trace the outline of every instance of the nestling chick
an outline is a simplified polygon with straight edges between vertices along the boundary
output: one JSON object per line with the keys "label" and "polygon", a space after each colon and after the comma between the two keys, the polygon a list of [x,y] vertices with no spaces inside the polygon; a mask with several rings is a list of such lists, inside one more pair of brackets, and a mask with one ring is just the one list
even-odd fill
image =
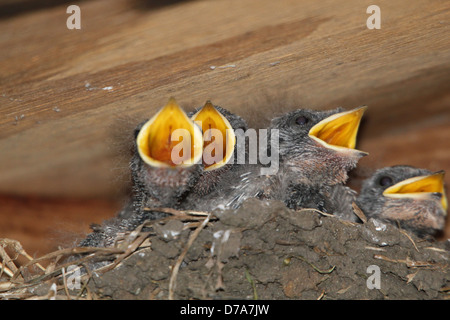
{"label": "nestling chick", "polygon": [[200,129],[177,104],[174,99],[170,99],[167,105],[149,120],[137,128],[138,132],[136,136],[135,151],[130,165],[135,196],[135,203],[139,198],[140,205],[155,207],[172,207],[178,202],[183,193],[190,189],[197,180],[203,170],[200,160],[202,155],[203,141]]}
{"label": "nestling chick", "polygon": [[448,205],[444,187],[444,172],[440,171],[435,173],[425,169],[421,169],[409,166],[399,165],[400,166],[387,167],[376,171],[371,177],[364,181],[360,194],[357,199],[357,204],[364,212],[368,218],[374,218],[391,223],[400,225],[400,227],[412,231],[420,236],[433,235],[444,228]]}
{"label": "nestling chick", "polygon": [[[259,154],[270,154],[271,158],[279,161],[278,170],[269,174],[263,174],[264,170],[268,171],[271,164],[236,164],[227,172],[223,175],[220,185],[212,192],[200,199],[187,197],[183,207],[190,209],[208,211],[218,208],[237,208],[246,199],[252,197],[282,200],[291,208],[308,207],[324,210],[326,196],[322,190],[326,191],[328,187],[346,182],[347,172],[356,166],[357,162],[365,153],[354,149],[358,127],[364,108],[359,108],[351,111],[344,112],[340,109],[330,111],[296,110],[273,120],[271,125],[268,129],[269,135],[267,141],[259,139],[260,145],[263,149]],[[257,152],[250,147],[245,151],[249,154]]]}
{"label": "nestling chick", "polygon": [[104,222],[102,226],[94,227],[94,232],[81,242],[79,246],[108,246],[112,244],[118,233],[131,230],[147,219],[155,219],[165,216],[161,213],[145,211],[145,207],[172,207],[178,203],[181,196],[190,189],[198,179],[203,169],[200,161],[202,153],[203,142],[201,130],[185,113],[172,97],[165,106],[150,119],[140,124],[135,131],[135,138],[134,153],[130,163],[133,193],[130,202],[119,212],[118,217]]}
{"label": "nestling chick", "polygon": [[[96,227],[88,237],[80,243],[80,246],[111,246],[118,233],[132,230],[147,220],[159,219],[167,214],[147,208],[179,208],[181,203],[188,194],[199,197],[210,192],[220,180],[221,174],[229,170],[228,162],[233,155],[235,140],[234,132],[228,119],[236,126],[246,128],[246,123],[239,117],[232,114],[223,108],[215,107],[209,102],[194,114],[188,116],[176,103],[174,99],[170,99],[167,105],[149,120],[139,125],[136,130],[135,151],[130,163],[133,186],[133,195],[128,205],[119,213],[118,217],[104,222],[102,226]],[[213,152],[203,152],[219,144],[221,148],[212,148]],[[216,149],[226,151],[221,154],[215,153]],[[181,142],[177,142],[178,137],[182,137]],[[220,139],[213,133],[219,133]],[[210,158],[204,156],[209,154]]]}
{"label": "nestling chick", "polygon": [[283,200],[287,206],[294,209],[303,208],[314,208],[323,211],[333,213],[336,207],[333,202],[341,199],[332,199],[333,189],[340,188],[341,193],[352,193],[350,189],[340,187],[348,178],[348,172],[355,167],[360,158],[368,154],[355,149],[357,133],[361,119],[366,108],[361,107],[348,111],[344,111],[340,108],[330,111],[297,110],[273,120],[270,128],[279,130],[280,171],[277,175],[278,182],[281,186],[281,192],[274,192],[268,197]]}
{"label": "nestling chick", "polygon": [[219,106],[214,106],[209,100],[202,108],[198,108],[195,112],[188,114],[194,122],[196,122],[202,129],[204,142],[203,151],[203,161],[204,169],[196,182],[191,189],[192,195],[200,197],[209,193],[220,183],[224,173],[231,169],[235,162],[236,138],[234,132],[236,130],[247,130],[247,123],[239,116]]}

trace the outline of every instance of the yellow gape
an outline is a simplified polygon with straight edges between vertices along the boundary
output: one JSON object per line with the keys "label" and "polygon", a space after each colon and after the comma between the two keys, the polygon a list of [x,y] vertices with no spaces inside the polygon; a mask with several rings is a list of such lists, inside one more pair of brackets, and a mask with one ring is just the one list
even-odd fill
{"label": "yellow gape", "polygon": [[321,121],[309,130],[309,136],[316,141],[328,148],[343,151],[346,149],[355,149],[356,143],[356,138],[361,119],[367,107],[361,107],[348,111],[335,114]]}
{"label": "yellow gape", "polygon": [[203,161],[206,171],[208,171],[220,168],[228,162],[232,155],[236,141],[235,135],[232,127],[228,120],[214,107],[212,103],[208,101],[201,110],[192,116],[192,120],[201,126],[203,133],[203,138],[204,142],[203,147]]}
{"label": "yellow gape", "polygon": [[386,189],[383,193],[384,196],[394,198],[405,198],[403,197],[422,199],[427,199],[431,198],[432,193],[442,193],[441,204],[445,212],[447,211],[448,205],[444,187],[444,171],[440,171],[433,174],[425,176],[420,176],[407,179],[396,184]]}
{"label": "yellow gape", "polygon": [[136,140],[139,153],[144,162],[154,167],[161,167],[190,166],[198,162],[202,155],[202,149],[203,143],[201,131],[179,106],[172,97],[166,105],[143,126],[138,135]]}

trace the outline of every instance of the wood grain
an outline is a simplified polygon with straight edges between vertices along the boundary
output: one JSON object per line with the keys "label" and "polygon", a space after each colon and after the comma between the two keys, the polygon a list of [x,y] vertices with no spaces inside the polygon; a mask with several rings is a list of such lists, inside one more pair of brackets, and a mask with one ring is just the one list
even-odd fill
{"label": "wood grain", "polygon": [[[201,105],[208,99],[245,117],[252,127],[264,125],[273,116],[298,107],[321,108],[369,106],[359,137],[359,148],[371,154],[362,162],[357,174],[368,175],[374,168],[395,164],[408,164],[450,172],[450,52],[449,37],[450,5],[448,1],[417,2],[380,0],[376,3],[381,9],[381,30],[368,30],[366,8],[371,4],[358,1],[267,0],[195,1],[157,1],[95,0],[80,2],[82,30],[67,30],[66,25],[68,1],[51,1],[41,8],[26,1],[22,10],[12,1],[0,1],[0,8],[9,8],[10,15],[0,15],[0,180],[0,194],[51,199],[113,199],[124,196],[128,185],[128,166],[130,139],[135,125],[153,114],[172,95],[188,110]],[[450,173],[445,180],[450,185]]]}
{"label": "wood grain", "polygon": [[37,197],[0,196],[0,234],[2,238],[7,238],[19,240],[29,254],[37,257],[56,250],[60,247],[64,248],[72,246],[85,237],[85,235],[91,231],[89,226],[94,223],[99,224],[104,220],[111,217],[112,214],[120,209],[121,202],[101,199],[66,199],[62,198],[56,199]]}

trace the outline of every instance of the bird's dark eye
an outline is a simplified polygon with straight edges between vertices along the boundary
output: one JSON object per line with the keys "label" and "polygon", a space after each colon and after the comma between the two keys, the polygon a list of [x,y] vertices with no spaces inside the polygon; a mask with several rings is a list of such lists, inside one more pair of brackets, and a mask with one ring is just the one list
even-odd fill
{"label": "bird's dark eye", "polygon": [[380,177],[379,183],[381,186],[386,187],[393,185],[393,181],[392,178],[386,176],[381,178]]}
{"label": "bird's dark eye", "polygon": [[296,123],[299,125],[304,125],[308,123],[309,121],[309,119],[304,116],[298,116],[300,117],[296,118]]}

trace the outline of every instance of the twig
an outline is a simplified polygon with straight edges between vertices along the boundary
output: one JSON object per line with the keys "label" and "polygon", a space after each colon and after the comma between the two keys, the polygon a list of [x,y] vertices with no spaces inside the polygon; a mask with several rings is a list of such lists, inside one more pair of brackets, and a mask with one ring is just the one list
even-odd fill
{"label": "twig", "polygon": [[245,270],[245,274],[247,281],[251,284],[253,291],[253,300],[258,300],[258,296],[255,283],[250,274],[248,270],[248,269]]}
{"label": "twig", "polygon": [[72,248],[59,250],[55,252],[47,254],[42,257],[35,259],[20,267],[11,280],[12,281],[16,279],[21,270],[26,268],[38,261],[45,260],[52,258],[56,258],[62,255],[78,254],[83,253],[93,253],[80,259],[75,261],[71,261],[61,265],[56,269],[51,272],[32,279],[26,282],[29,284],[37,282],[42,281],[46,278],[49,278],[58,274],[60,274],[62,268],[66,267],[73,264],[79,264],[83,262],[87,261],[99,255],[106,255],[123,253],[125,250],[113,248],[82,247]]}
{"label": "twig", "polygon": [[308,264],[315,270],[321,274],[328,274],[332,272],[335,268],[337,266],[332,266],[330,269],[326,270],[322,270],[317,267],[313,264],[307,260],[302,256],[298,255],[299,256],[294,256],[294,257],[299,259],[307,263]]}
{"label": "twig", "polygon": [[382,248],[367,246],[366,245],[365,249],[370,250],[385,252],[386,252],[386,249]]}
{"label": "twig", "polygon": [[198,211],[183,210],[179,210],[171,208],[147,208],[149,207],[142,209],[145,211],[154,211],[166,213],[171,214],[175,216],[189,215],[200,216],[207,216],[211,213]]}
{"label": "twig", "polygon": [[3,273],[7,273],[5,274],[11,278],[12,276],[13,278],[14,273],[8,268],[5,266],[0,262],[0,278]]}
{"label": "twig", "polygon": [[62,270],[62,274],[64,290],[68,299],[70,300],[71,298],[70,294],[68,290],[66,276],[65,272],[65,268],[60,269]]}
{"label": "twig", "polygon": [[383,255],[376,254],[374,257],[376,259],[382,260],[394,263],[404,263],[407,267],[412,268],[425,268],[427,267],[432,268],[436,268],[440,266],[436,264],[431,262],[415,261],[412,260],[407,257],[406,259],[392,259]]}
{"label": "twig", "polygon": [[425,247],[424,249],[430,250],[438,252],[446,253],[448,251],[446,250],[441,248],[429,247]]}
{"label": "twig", "polygon": [[[28,259],[30,261],[34,260],[34,258],[29,255],[23,248],[23,247],[19,241],[13,239],[3,238],[4,239],[0,239],[0,243],[2,244],[1,248],[3,252],[4,251],[3,247],[10,247],[18,254],[22,255]],[[37,267],[43,271],[45,271],[45,268],[39,264],[36,264]]]}
{"label": "twig", "polygon": [[332,214],[326,213],[321,211],[317,209],[311,208],[303,208],[299,210],[295,210],[296,212],[301,213],[307,211],[305,212],[310,212],[310,211],[318,213],[324,216],[333,217],[335,216]]}
{"label": "twig", "polygon": [[325,291],[324,289],[317,299],[318,300],[322,300],[322,299],[325,295]]}
{"label": "twig", "polygon": [[411,241],[417,252],[420,252],[415,243],[409,234],[404,230],[400,229],[399,231],[404,235]]}
{"label": "twig", "polygon": [[88,275],[87,279],[83,282],[83,287],[79,290],[78,297],[76,298],[80,298],[82,293],[83,293],[85,289],[87,292],[87,296],[90,301],[91,299],[91,295],[90,291],[88,287],[88,284],[91,278],[92,278],[92,274],[90,268],[88,268],[88,266],[84,264],[81,264],[85,269]]}
{"label": "twig", "polygon": [[186,246],[178,258],[172,270],[172,274],[169,283],[169,300],[173,300],[174,296],[174,287],[180,266],[184,258],[192,244],[198,236],[201,231],[208,223],[210,219],[212,214],[211,213],[206,216],[203,222],[190,236]]}
{"label": "twig", "polygon": [[9,281],[4,281],[6,282],[0,282],[0,292],[7,291],[14,287],[14,284],[13,283]]}
{"label": "twig", "polygon": [[367,223],[367,218],[364,213],[357,205],[355,202],[352,202],[352,206],[353,212],[363,223]]}
{"label": "twig", "polygon": [[12,272],[13,274],[17,272],[18,268],[16,266],[13,262],[14,259],[11,259],[7,253],[4,248],[4,246],[0,246],[0,256],[3,262],[2,267],[2,274],[4,269],[5,273],[7,273]]}
{"label": "twig", "polygon": [[410,274],[409,274],[405,277],[408,279],[406,283],[408,284],[414,279],[417,274],[418,274],[419,270],[414,273]]}
{"label": "twig", "polygon": [[139,235],[131,244],[129,244],[125,251],[117,257],[113,263],[101,269],[102,273],[110,270],[114,268],[127,257],[137,250],[136,249],[147,239],[147,238],[150,234],[150,232],[144,232]]}

